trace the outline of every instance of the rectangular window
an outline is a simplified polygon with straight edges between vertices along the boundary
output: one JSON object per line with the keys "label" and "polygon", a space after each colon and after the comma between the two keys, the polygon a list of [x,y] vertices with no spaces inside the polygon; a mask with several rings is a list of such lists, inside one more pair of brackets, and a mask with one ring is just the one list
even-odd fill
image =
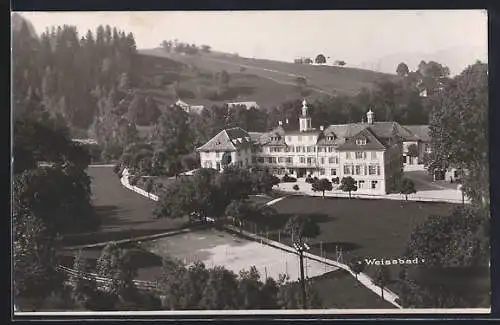
{"label": "rectangular window", "polygon": [[332,176],[336,176],[336,169],[331,169],[331,174]]}
{"label": "rectangular window", "polygon": [[328,147],[328,152],[331,152],[329,153],[333,152],[333,147]]}
{"label": "rectangular window", "polygon": [[364,188],[364,180],[359,180],[358,183],[358,188],[360,189]]}
{"label": "rectangular window", "polygon": [[372,160],[376,160],[377,158],[377,152],[371,152],[371,158]]}
{"label": "rectangular window", "polygon": [[308,145],[307,150],[308,154],[310,152],[312,152],[312,148],[309,146]]}
{"label": "rectangular window", "polygon": [[297,146],[295,151],[298,152],[300,152],[300,146]]}
{"label": "rectangular window", "polygon": [[368,168],[368,174],[371,175],[375,175],[376,173],[376,166],[374,165],[369,165]]}
{"label": "rectangular window", "polygon": [[328,161],[330,165],[331,164],[334,164],[334,158],[336,157],[329,157]]}
{"label": "rectangular window", "polygon": [[350,152],[346,152],[346,159],[350,159]]}
{"label": "rectangular window", "polygon": [[276,161],[276,157],[272,157],[272,163],[274,163],[275,165]]}
{"label": "rectangular window", "polygon": [[284,157],[278,157],[278,162],[280,163],[284,162]]}
{"label": "rectangular window", "polygon": [[319,173],[320,171],[320,175],[325,175],[325,169],[324,168],[320,168]]}
{"label": "rectangular window", "polygon": [[286,161],[288,164],[292,164],[292,157],[288,157],[287,156]]}
{"label": "rectangular window", "polygon": [[371,183],[371,187],[372,189],[376,189],[377,187],[377,183],[379,182],[375,181],[372,181]]}
{"label": "rectangular window", "polygon": [[367,175],[368,173],[367,169],[367,165],[364,165],[364,171],[363,175]]}
{"label": "rectangular window", "polygon": [[361,173],[361,167],[360,165],[356,165],[355,168],[355,173],[356,175],[360,175]]}
{"label": "rectangular window", "polygon": [[355,158],[358,159],[363,159],[364,157],[363,152],[355,152]]}
{"label": "rectangular window", "polygon": [[350,169],[348,165],[344,165],[344,174],[346,175],[350,175]]}
{"label": "rectangular window", "polygon": [[304,164],[305,162],[305,157],[301,156],[300,158],[299,156],[299,160],[301,164]]}
{"label": "rectangular window", "polygon": [[217,152],[216,154],[216,158],[220,158],[220,152]]}
{"label": "rectangular window", "polygon": [[377,175],[380,175],[381,174],[380,167],[381,166],[377,166]]}
{"label": "rectangular window", "polygon": [[324,164],[324,157],[321,157],[320,160],[320,164]]}

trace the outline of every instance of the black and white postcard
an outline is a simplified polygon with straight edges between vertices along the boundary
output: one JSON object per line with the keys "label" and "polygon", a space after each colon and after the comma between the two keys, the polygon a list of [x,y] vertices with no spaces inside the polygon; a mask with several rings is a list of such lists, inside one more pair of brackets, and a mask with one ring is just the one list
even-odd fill
{"label": "black and white postcard", "polygon": [[14,315],[99,314],[133,315],[300,314],[490,313],[490,205],[488,149],[488,51],[487,12],[483,10],[346,10],[300,11],[12,12],[12,286]]}

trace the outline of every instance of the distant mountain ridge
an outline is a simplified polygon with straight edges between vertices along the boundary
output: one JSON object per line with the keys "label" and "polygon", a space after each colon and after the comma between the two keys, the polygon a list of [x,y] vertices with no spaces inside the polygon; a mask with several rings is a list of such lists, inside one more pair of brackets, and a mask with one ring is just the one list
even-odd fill
{"label": "distant mountain ridge", "polygon": [[28,29],[33,37],[38,39],[39,37],[32,23],[27,19],[21,15],[17,13],[12,13],[11,18],[11,29],[13,32],[16,31],[20,31],[22,26],[23,22],[26,22]]}
{"label": "distant mountain ridge", "polygon": [[449,67],[451,76],[459,74],[468,66],[473,64],[478,60],[485,62],[489,61],[487,51],[479,47],[471,46],[456,46],[445,49],[436,51],[431,53],[419,52],[406,52],[396,53],[382,57],[378,60],[363,62],[363,66],[382,72],[391,73],[395,73],[397,66],[400,62],[405,62],[412,71],[416,70],[418,65],[421,60],[428,61],[432,60],[447,66]]}

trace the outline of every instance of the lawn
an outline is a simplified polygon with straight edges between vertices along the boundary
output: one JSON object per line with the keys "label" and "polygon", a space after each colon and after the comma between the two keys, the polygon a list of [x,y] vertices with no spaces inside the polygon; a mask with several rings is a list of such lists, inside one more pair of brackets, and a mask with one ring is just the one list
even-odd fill
{"label": "lawn", "polygon": [[346,271],[340,269],[336,271],[327,273],[313,279],[313,286],[326,308],[353,309],[394,309],[396,307],[384,300],[379,296],[365,287]]}
{"label": "lawn", "polygon": [[166,232],[186,226],[187,218],[171,219],[167,218],[163,219],[155,219],[153,215],[153,210],[155,206],[155,202],[123,187],[117,175],[113,173],[113,168],[107,167],[93,167],[86,170],[91,179],[92,202],[95,208],[97,214],[101,217],[102,224],[98,232],[68,236],[63,239],[63,244],[67,246],[95,243],[104,241],[151,235]]}
{"label": "lawn", "polygon": [[[277,215],[270,219],[260,221],[257,230],[265,234],[267,230],[269,237],[278,241],[278,231],[282,229],[288,219],[294,215],[307,216],[318,222],[320,229],[320,235],[310,241],[311,253],[321,256],[321,248],[325,257],[336,259],[337,248],[342,250],[343,262],[347,261],[353,256],[370,259],[375,258],[397,258],[403,256],[408,238],[413,227],[422,222],[430,215],[447,215],[454,206],[446,203],[400,201],[392,200],[382,200],[335,198],[329,198],[297,196],[290,196],[276,203],[272,207],[277,210]],[[279,240],[286,244],[291,245],[291,239],[280,232]],[[367,267],[366,272],[370,275],[374,274],[376,266]],[[399,267],[391,268],[393,279],[397,277]]]}

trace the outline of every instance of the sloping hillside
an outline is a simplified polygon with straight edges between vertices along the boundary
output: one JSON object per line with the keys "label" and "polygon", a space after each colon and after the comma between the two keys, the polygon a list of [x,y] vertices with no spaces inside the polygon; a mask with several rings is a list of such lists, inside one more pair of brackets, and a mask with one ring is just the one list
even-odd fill
{"label": "sloping hillside", "polygon": [[165,52],[162,48],[153,49],[139,50],[140,54],[169,58],[201,69],[205,69],[211,71],[218,71],[225,70],[230,73],[243,72],[255,75],[285,85],[296,86],[296,77],[303,77],[307,79],[309,86],[317,92],[323,95],[336,95],[340,94],[353,95],[357,93],[363,87],[370,88],[374,82],[383,78],[392,78],[393,75],[366,70],[353,68],[326,66],[302,65],[291,63],[267,60],[236,57],[236,56],[216,54],[190,56]]}
{"label": "sloping hillside", "polygon": [[[207,107],[214,105],[221,105],[225,103],[239,101],[256,101],[260,107],[267,108],[273,107],[286,101],[301,98],[302,94],[294,82],[285,83],[276,81],[271,78],[264,77],[256,71],[250,70],[241,71],[239,66],[229,70],[225,64],[211,63],[204,60],[197,62],[159,55],[147,55],[141,52],[139,56],[140,72],[140,81],[139,88],[134,89],[134,93],[154,98],[159,103],[165,105],[172,105],[178,98],[191,105],[203,105]],[[219,88],[216,74],[225,69],[229,75],[228,88],[223,95],[213,96]],[[325,96],[325,93],[310,90],[307,98],[314,99]]]}

